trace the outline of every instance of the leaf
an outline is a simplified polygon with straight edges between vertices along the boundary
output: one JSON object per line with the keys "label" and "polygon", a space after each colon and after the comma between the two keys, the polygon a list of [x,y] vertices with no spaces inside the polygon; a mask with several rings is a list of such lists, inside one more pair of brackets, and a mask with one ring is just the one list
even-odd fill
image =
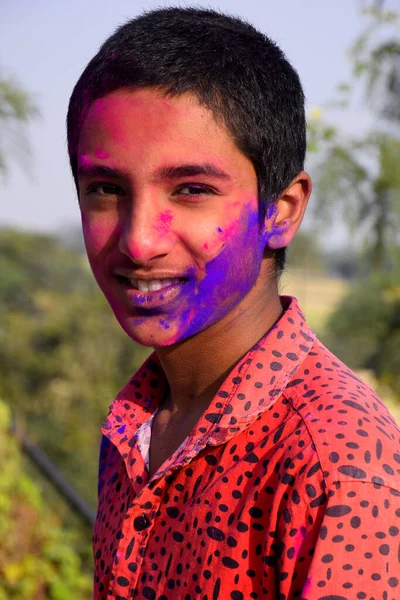
{"label": "leaf", "polygon": [[350,84],[345,82],[341,82],[343,83],[338,84],[336,88],[339,93],[342,94],[349,94],[352,90],[352,88]]}
{"label": "leaf", "polygon": [[326,140],[332,140],[335,135],[336,135],[337,131],[338,130],[334,127],[326,127],[323,131],[323,139]]}
{"label": "leaf", "polygon": [[0,150],[0,172],[4,177],[7,173],[8,162],[10,157],[15,159],[20,162],[21,166],[26,168],[27,160],[29,157],[29,145],[26,139],[24,127],[26,127],[27,123],[39,116],[39,110],[29,94],[11,78],[6,79],[0,77],[0,127],[2,144]]}

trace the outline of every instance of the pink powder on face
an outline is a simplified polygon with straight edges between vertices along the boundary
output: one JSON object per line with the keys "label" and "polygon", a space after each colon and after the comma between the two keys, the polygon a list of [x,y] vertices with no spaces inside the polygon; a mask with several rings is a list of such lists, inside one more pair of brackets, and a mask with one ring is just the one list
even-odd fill
{"label": "pink powder on face", "polygon": [[91,165],[93,164],[91,160],[85,155],[81,154],[79,154],[78,157],[78,167]]}
{"label": "pink powder on face", "polygon": [[171,225],[173,218],[173,214],[171,210],[166,210],[159,214],[158,218],[158,222],[156,225],[156,229],[161,233],[167,233]]}
{"label": "pink powder on face", "polygon": [[225,240],[226,242],[233,234],[237,234],[238,227],[240,223],[239,220],[236,220],[231,223],[222,233]]}
{"label": "pink powder on face", "polygon": [[95,153],[96,158],[102,159],[106,159],[109,158],[109,154],[105,152],[101,149],[100,148],[96,150],[96,155]]}
{"label": "pink powder on face", "polygon": [[[212,240],[212,242],[206,242],[200,247],[204,250],[213,252],[216,248],[220,251],[224,248],[226,244],[230,237],[238,235],[239,229],[241,225],[241,221],[242,217],[241,216],[231,221],[231,222],[227,227],[223,229],[219,227],[216,228],[217,233],[217,237]],[[231,208],[241,205],[242,203],[238,201],[227,206],[226,210],[228,213]],[[250,201],[245,204],[245,207],[251,210],[251,203]]]}
{"label": "pink powder on face", "polygon": [[172,221],[173,218],[172,211],[168,210],[160,214],[159,217],[160,221],[169,226]]}
{"label": "pink powder on face", "polygon": [[137,258],[140,258],[142,254],[142,253],[139,246],[136,242],[133,241],[129,243],[129,250],[131,255]]}
{"label": "pink powder on face", "polygon": [[218,226],[217,230],[221,235],[222,240],[223,238],[224,244],[224,246],[231,236],[238,236],[239,234],[239,228],[241,224],[241,222],[240,218],[234,220],[223,230],[219,227]]}

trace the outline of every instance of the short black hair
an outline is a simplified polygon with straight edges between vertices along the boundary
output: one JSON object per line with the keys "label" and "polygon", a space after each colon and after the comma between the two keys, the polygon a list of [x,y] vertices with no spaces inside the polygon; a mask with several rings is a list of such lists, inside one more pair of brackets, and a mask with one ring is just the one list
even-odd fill
{"label": "short black hair", "polygon": [[[221,121],[232,136],[239,150],[252,162],[257,176],[260,225],[264,222],[267,207],[278,198],[304,166],[306,147],[306,126],[303,89],[298,75],[281,50],[273,41],[244,20],[209,9],[170,7],[149,11],[123,24],[104,43],[94,58],[90,61],[76,84],[70,99],[67,118],[67,132],[70,163],[75,182],[77,173],[77,150],[82,124],[93,101],[122,87],[139,88],[154,87],[163,89],[166,95],[194,94],[200,103],[212,111],[215,118]],[[284,268],[286,248],[274,251],[276,273],[280,274]]]}

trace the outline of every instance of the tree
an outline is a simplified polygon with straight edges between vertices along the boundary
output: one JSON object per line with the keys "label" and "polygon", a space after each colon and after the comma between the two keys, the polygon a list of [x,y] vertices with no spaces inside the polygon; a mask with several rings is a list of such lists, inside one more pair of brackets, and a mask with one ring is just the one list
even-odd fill
{"label": "tree", "polygon": [[[370,257],[372,270],[377,273],[385,269],[387,265],[391,247],[396,244],[396,237],[400,221],[400,171],[398,167],[400,163],[400,140],[382,132],[376,131],[359,140],[337,140],[326,150],[323,161],[319,166],[316,182],[319,199],[318,206],[319,218],[330,217],[335,211],[340,212],[351,234],[363,234]],[[369,156],[375,164],[375,169],[368,165]]]}
{"label": "tree", "polygon": [[378,377],[380,381],[390,386],[400,398],[400,285],[390,278],[381,276],[360,281],[353,287],[329,319],[327,327],[326,340],[330,349],[336,354],[349,366],[354,369],[365,369],[370,370]]}
{"label": "tree", "polygon": [[115,395],[149,353],[147,348],[140,347],[127,337],[117,324],[106,301],[95,284],[85,256],[82,252],[64,247],[59,241],[49,236],[5,230],[0,234],[0,311],[4,316],[0,323],[0,394],[26,426],[25,432],[47,453],[88,502],[94,506],[96,501],[98,454],[101,424]]}
{"label": "tree", "polygon": [[0,459],[2,466],[2,473],[0,483],[0,534],[2,542],[0,552],[0,600],[26,600],[30,598],[37,600],[83,600],[89,597],[92,589],[92,576],[90,566],[85,568],[80,556],[79,532],[67,525],[60,515],[45,502],[42,491],[38,485],[37,474],[30,473],[16,441],[9,431],[10,419],[10,411],[6,404],[0,400]]}
{"label": "tree", "polygon": [[0,76],[0,175],[5,176],[8,171],[8,167],[9,157],[13,157],[23,165],[27,154],[29,155],[29,145],[25,133],[26,126],[31,120],[39,115],[38,109],[27,92],[13,79]]}
{"label": "tree", "polygon": [[321,273],[324,269],[325,266],[322,252],[319,241],[316,237],[304,229],[300,229],[288,247],[287,264],[287,268],[302,269],[307,268],[308,271],[312,271],[314,273]]}
{"label": "tree", "polygon": [[[362,12],[370,19],[369,24],[356,40],[351,48],[350,55],[353,65],[353,75],[364,84],[364,96],[368,104],[383,118],[388,121],[400,123],[400,50],[399,29],[400,17],[396,11],[384,11],[384,1],[374,5],[365,7]],[[386,40],[380,41],[379,33],[385,29]]]}
{"label": "tree", "polygon": [[[398,250],[397,233],[400,223],[400,131],[392,126],[390,131],[384,119],[397,122],[400,116],[398,94],[400,83],[400,41],[394,38],[381,42],[382,28],[398,22],[398,15],[392,12],[386,13],[376,6],[365,10],[366,15],[372,20],[352,47],[351,53],[354,77],[362,79],[368,96],[380,97],[381,107],[375,106],[380,126],[360,138],[346,135],[316,118],[312,119],[309,126],[312,141],[316,144],[322,158],[319,162],[315,179],[318,196],[318,219],[330,220],[334,214],[340,215],[352,236],[363,236],[372,270],[377,273],[391,266],[390,255],[394,246]],[[352,87],[346,83],[338,87],[342,97],[336,104],[346,108]]]}

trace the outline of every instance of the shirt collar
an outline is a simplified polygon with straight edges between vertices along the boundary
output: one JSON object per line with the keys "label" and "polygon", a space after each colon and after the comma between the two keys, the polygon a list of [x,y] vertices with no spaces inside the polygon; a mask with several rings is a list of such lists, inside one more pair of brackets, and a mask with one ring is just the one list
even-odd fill
{"label": "shirt collar", "polygon": [[[281,301],[284,311],[283,315],[271,330],[264,334],[261,338],[234,367],[221,386],[217,393],[191,433],[191,443],[184,448],[187,455],[193,455],[206,445],[217,445],[227,441],[240,431],[246,428],[268,408],[272,405],[288,384],[310,351],[316,336],[309,328],[295,298],[288,296],[282,296]],[[109,414],[102,425],[102,432],[111,442],[117,446],[124,458],[128,455],[133,443],[133,437],[137,431],[156,409],[164,397],[168,388],[168,384],[157,355],[153,352],[117,396],[110,408]]]}
{"label": "shirt collar", "polygon": [[[280,296],[284,312],[277,323],[254,345],[232,370],[223,383],[207,409],[194,427],[182,452],[185,456],[185,462],[189,460],[207,445],[217,445],[226,442],[239,432],[245,429],[276,401],[303,362],[310,351],[316,336],[309,328],[295,298],[288,296]],[[109,413],[102,426],[102,432],[118,449],[126,461],[136,440],[135,433],[156,409],[164,397],[168,388],[168,384],[157,355],[153,352],[119,394],[111,405]]]}

